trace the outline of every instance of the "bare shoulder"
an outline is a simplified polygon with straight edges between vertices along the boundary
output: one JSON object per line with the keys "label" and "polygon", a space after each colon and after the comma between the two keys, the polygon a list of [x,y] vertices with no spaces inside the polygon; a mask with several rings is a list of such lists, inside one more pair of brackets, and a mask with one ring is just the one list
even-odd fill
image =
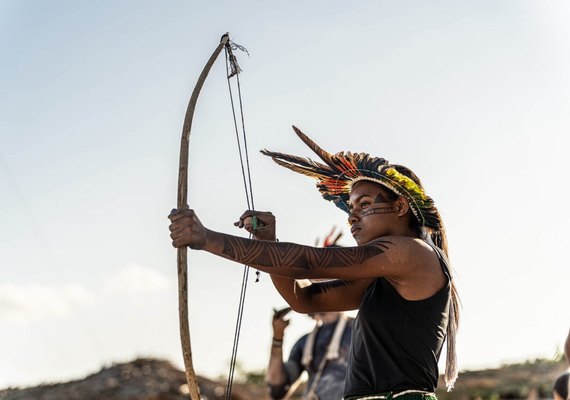
{"label": "bare shoulder", "polygon": [[439,260],[433,248],[421,239],[402,236],[387,236],[376,239],[368,244],[377,247],[381,247],[385,249],[386,254],[393,262],[397,263],[406,264],[411,266],[424,267],[435,266],[439,265]]}
{"label": "bare shoulder", "polygon": [[387,251],[387,256],[393,258],[391,261],[400,266],[400,273],[395,276],[388,278],[392,284],[405,299],[412,300],[419,300],[430,297],[442,288],[447,282],[447,280],[435,251],[431,246],[420,239],[407,237],[386,237],[382,239],[390,243],[390,251]]}

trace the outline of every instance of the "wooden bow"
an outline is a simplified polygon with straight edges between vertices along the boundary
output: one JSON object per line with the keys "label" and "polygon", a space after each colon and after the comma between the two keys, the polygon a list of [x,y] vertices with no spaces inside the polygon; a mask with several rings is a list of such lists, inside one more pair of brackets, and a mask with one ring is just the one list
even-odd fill
{"label": "wooden bow", "polygon": [[[199,94],[211,68],[221,51],[229,43],[229,34],[227,33],[221,37],[220,43],[214,51],[203,69],[194,88],[186,112],[182,131],[179,164],[177,208],[182,209],[187,208],[188,170],[189,148],[189,141],[194,113]],[[186,377],[187,379],[190,397],[193,400],[200,400],[200,394],[196,375],[193,367],[188,314],[187,251],[187,247],[182,247],[177,249],[178,282],[179,304],[179,317],[180,333]]]}

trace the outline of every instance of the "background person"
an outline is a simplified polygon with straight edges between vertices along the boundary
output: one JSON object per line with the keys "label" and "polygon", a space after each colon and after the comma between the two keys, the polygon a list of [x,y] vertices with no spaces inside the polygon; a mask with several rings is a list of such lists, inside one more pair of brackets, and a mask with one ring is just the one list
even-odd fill
{"label": "background person", "polygon": [[289,320],[284,319],[289,309],[275,311],[272,322],[273,328],[273,337],[269,363],[266,375],[266,380],[270,390],[271,399],[282,399],[291,395],[294,390],[291,389],[304,371],[308,372],[308,381],[302,399],[338,400],[342,398],[347,367],[348,354],[350,345],[351,327],[352,320],[342,313],[336,312],[320,312],[308,314],[316,321],[315,330],[301,337],[294,345],[286,362],[283,361],[283,354],[282,347],[285,329],[289,324]]}

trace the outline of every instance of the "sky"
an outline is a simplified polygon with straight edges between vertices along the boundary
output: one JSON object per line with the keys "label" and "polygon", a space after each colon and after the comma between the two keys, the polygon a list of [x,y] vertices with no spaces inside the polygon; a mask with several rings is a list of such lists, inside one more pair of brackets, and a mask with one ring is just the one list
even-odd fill
{"label": "sky", "polygon": [[[182,368],[177,312],[176,253],[170,242],[167,215],[176,204],[179,144],[184,115],[192,89],[206,61],[225,32],[250,53],[235,52],[243,70],[240,79],[256,209],[274,212],[279,240],[313,245],[335,226],[344,233],[341,245],[352,245],[345,214],[321,199],[311,180],[279,167],[257,151],[263,148],[306,156],[311,154],[290,129],[294,123],[327,151],[363,151],[413,168],[442,213],[447,228],[451,258],[463,307],[458,343],[458,362],[461,370],[491,367],[536,358],[553,358],[570,329],[568,245],[570,218],[564,204],[569,197],[567,155],[570,126],[570,4],[565,1],[337,1],[140,1],[0,0],[0,371],[0,388],[81,378],[106,366],[140,357],[161,357]],[[243,236],[233,225],[246,207],[223,58],[218,59],[199,97],[190,144],[189,202],[207,228]],[[243,267],[198,251],[189,251],[189,309],[196,373],[211,377],[228,375]],[[250,274],[237,360],[247,370],[264,370],[269,356],[272,310],[285,305],[264,273],[257,284]],[[314,325],[307,316],[293,315],[285,339],[285,350]]]}

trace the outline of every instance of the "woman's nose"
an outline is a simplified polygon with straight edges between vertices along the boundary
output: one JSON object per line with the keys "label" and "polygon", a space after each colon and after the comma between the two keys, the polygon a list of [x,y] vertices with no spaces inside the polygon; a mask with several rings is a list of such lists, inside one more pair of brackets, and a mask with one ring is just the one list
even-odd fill
{"label": "woman's nose", "polygon": [[358,217],[357,216],[354,212],[350,212],[349,216],[348,217],[348,221],[349,225],[352,225],[358,221]]}

